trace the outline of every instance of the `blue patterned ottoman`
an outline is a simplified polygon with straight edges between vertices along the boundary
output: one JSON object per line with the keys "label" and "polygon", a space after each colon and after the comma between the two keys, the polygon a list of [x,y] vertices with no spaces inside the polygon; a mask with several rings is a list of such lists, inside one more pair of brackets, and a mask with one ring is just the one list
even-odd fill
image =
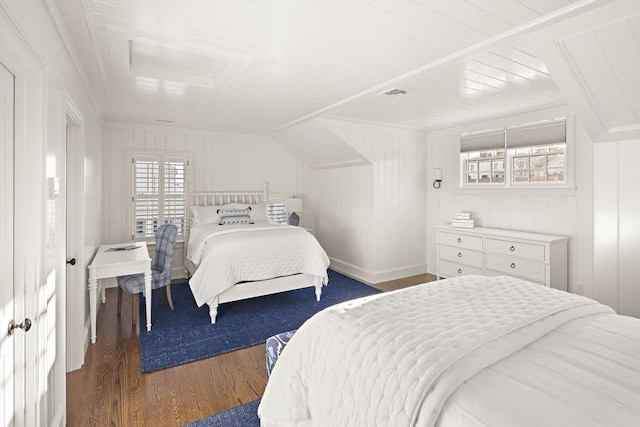
{"label": "blue patterned ottoman", "polygon": [[266,356],[267,382],[278,358],[282,351],[296,331],[295,329],[291,331],[285,332],[267,338],[266,343]]}

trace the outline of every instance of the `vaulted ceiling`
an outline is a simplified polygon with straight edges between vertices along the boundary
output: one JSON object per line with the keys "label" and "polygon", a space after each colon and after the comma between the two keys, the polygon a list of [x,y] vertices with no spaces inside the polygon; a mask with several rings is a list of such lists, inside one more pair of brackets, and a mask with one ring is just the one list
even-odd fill
{"label": "vaulted ceiling", "polygon": [[[532,47],[531,35],[586,13],[606,2],[561,0],[475,1],[449,0],[363,0],[182,1],[60,0],[56,2],[89,78],[103,104],[105,119],[150,123],[169,122],[179,126],[271,134],[320,115],[422,129],[432,129],[500,115],[565,104],[568,98],[546,65]],[[394,87],[408,93],[393,96],[379,94]],[[640,51],[637,38],[634,54]],[[628,41],[633,45],[635,32]]]}

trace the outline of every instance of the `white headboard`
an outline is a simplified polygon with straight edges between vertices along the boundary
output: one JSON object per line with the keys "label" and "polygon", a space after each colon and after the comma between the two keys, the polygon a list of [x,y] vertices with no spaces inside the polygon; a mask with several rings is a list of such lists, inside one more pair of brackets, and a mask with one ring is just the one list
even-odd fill
{"label": "white headboard", "polygon": [[189,194],[187,208],[190,213],[190,206],[202,206],[223,205],[229,203],[247,203],[247,204],[267,202],[269,197],[268,190],[268,183],[264,182],[262,191],[203,191],[193,192]]}

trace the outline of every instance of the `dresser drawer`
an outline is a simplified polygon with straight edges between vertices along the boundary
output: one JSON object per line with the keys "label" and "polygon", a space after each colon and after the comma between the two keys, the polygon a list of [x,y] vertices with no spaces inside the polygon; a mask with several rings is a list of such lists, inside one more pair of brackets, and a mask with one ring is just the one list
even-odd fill
{"label": "dresser drawer", "polygon": [[492,252],[504,254],[541,261],[545,261],[545,247],[542,245],[529,244],[506,240],[501,240],[488,238],[485,240],[486,248],[486,252]]}
{"label": "dresser drawer", "polygon": [[461,234],[438,231],[437,236],[437,243],[453,247],[470,249],[479,251],[483,250],[483,237],[470,236]]}
{"label": "dresser drawer", "polygon": [[452,247],[452,246],[439,245],[439,258],[442,260],[447,260],[456,263],[464,264],[482,269],[483,267],[483,259],[484,257],[482,252],[461,248]]}
{"label": "dresser drawer", "polygon": [[501,272],[508,275],[520,276],[541,282],[545,282],[545,264],[542,262],[537,262],[518,258],[510,256],[506,256],[492,253],[486,253],[485,268]]}
{"label": "dresser drawer", "polygon": [[442,260],[438,260],[438,274],[443,277],[452,277],[466,275],[483,275],[483,268],[478,268],[472,267],[458,263],[451,262]]}

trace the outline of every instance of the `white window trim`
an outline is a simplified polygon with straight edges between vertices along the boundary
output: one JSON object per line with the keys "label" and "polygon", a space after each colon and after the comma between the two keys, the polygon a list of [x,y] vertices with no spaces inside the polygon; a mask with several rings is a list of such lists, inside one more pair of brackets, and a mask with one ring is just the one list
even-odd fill
{"label": "white window trim", "polygon": [[[503,194],[507,191],[509,194],[538,195],[571,196],[575,195],[575,176],[574,163],[576,147],[575,144],[575,120],[574,116],[566,116],[566,139],[565,166],[566,180],[564,184],[548,184],[544,185],[528,184],[506,185],[508,184],[479,184],[463,185],[464,179],[463,161],[460,158],[460,139],[457,140],[458,145],[457,149],[458,155],[458,185],[455,192],[459,194]],[[505,163],[509,163],[510,156],[505,152]],[[505,164],[505,181],[507,170],[511,168]]]}
{"label": "white window trim", "polygon": [[[133,149],[129,149],[125,151],[126,166],[125,168],[127,172],[126,177],[127,192],[126,193],[126,218],[127,235],[131,237],[132,241],[146,241],[150,244],[154,244],[156,239],[152,236],[148,236],[144,238],[135,238],[133,207],[134,190],[133,179],[133,169],[132,165],[133,159],[137,157],[142,158],[162,157],[186,159],[187,165],[185,179],[185,204],[187,204],[192,180],[192,160],[191,153],[180,151],[147,150]],[[177,242],[184,241],[184,235],[189,232],[185,229],[185,234],[178,234]]]}
{"label": "white window trim", "polygon": [[458,188],[454,190],[454,194],[467,195],[503,195],[507,193],[511,195],[538,196],[556,196],[560,197],[571,196],[575,196],[576,187],[553,187],[529,186],[507,187],[501,187],[481,186],[483,187],[463,188]]}

